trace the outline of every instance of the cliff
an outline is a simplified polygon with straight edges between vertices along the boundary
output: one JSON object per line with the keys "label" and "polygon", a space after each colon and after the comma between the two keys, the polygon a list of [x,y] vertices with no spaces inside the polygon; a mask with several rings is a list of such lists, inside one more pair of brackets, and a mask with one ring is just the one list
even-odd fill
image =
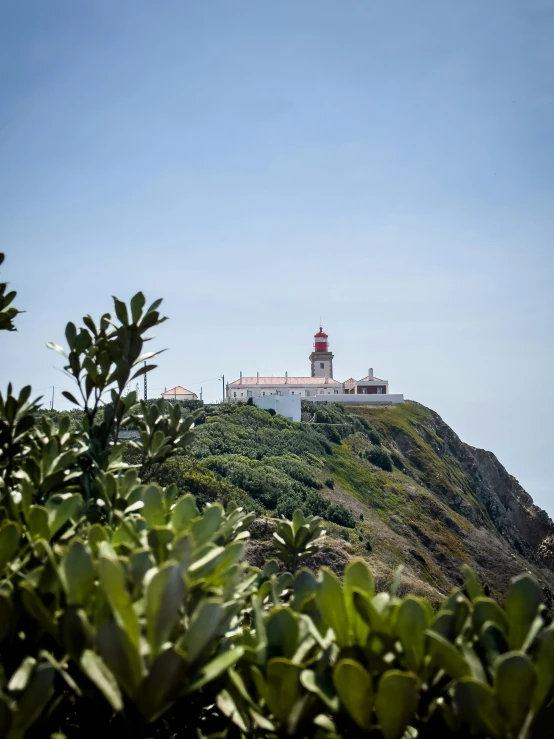
{"label": "cliff", "polygon": [[399,563],[405,565],[403,588],[435,598],[461,583],[460,566],[465,562],[472,566],[494,594],[503,595],[512,576],[526,570],[532,571],[542,585],[547,601],[554,605],[554,524],[491,453],[465,444],[435,412],[413,401],[402,405],[382,407],[305,406],[306,416],[316,422],[297,424],[252,407],[207,410],[201,421],[181,486],[198,494],[198,478],[208,501],[211,478],[225,491],[220,494],[256,506],[261,517],[254,528],[248,557],[259,565],[271,555],[271,517],[282,513],[288,516],[297,505],[309,513],[318,513],[329,520],[327,545],[316,564],[326,563],[339,573],[352,555],[366,557],[379,583],[387,584]]}

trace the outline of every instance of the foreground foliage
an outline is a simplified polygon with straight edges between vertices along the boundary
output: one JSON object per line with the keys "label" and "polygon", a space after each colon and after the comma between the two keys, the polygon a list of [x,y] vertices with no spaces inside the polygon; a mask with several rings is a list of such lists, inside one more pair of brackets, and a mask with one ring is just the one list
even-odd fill
{"label": "foreground foliage", "polygon": [[[159,300],[147,309],[140,292],[126,305],[114,298],[115,318],[106,313],[97,324],[88,315],[79,329],[70,323],[65,331],[69,351],[50,345],[66,357],[66,371],[76,380],[76,393],[66,395],[83,413],[54,420],[38,412],[29,387],[0,397],[0,737],[89,736],[338,737],[420,737],[469,736],[539,739],[551,737],[554,714],[554,627],[541,601],[541,590],[529,574],[514,580],[503,607],[489,598],[469,568],[464,570],[465,585],[434,611],[423,598],[397,596],[401,570],[386,593],[376,593],[368,565],[360,559],[349,562],[342,582],[326,567],[315,574],[305,567],[323,538],[322,519],[296,509],[290,519],[277,522],[275,556],[261,571],[244,564],[243,554],[254,513],[246,513],[232,497],[233,487],[221,488],[227,507],[209,497],[202,509],[177,479],[164,485],[154,480],[194,441],[192,429],[201,412],[183,417],[179,404],[169,409],[137,402],[133,393],[124,394],[128,382],[154,366],[144,366],[155,354],[142,351],[146,332],[160,323]],[[284,482],[278,471],[316,493],[317,481],[300,459],[273,453],[266,464],[276,471],[273,485]],[[225,465],[257,468],[211,451],[203,456],[206,470]],[[132,425],[141,431],[137,441],[119,442],[120,430]],[[12,330],[13,308],[4,326]]]}

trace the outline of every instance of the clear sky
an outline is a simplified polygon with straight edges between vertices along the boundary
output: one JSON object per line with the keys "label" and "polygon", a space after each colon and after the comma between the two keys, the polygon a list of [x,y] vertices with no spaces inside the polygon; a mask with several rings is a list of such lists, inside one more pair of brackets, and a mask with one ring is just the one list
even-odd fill
{"label": "clear sky", "polygon": [[170,348],[149,380],[152,396],[178,383],[214,399],[220,395],[219,375],[234,379],[240,374],[308,374],[312,338],[321,317],[335,353],[335,377],[363,377],[370,365],[396,391],[434,408],[466,442],[492,450],[549,514],[554,514],[553,456],[554,270],[554,4],[551,0],[390,0],[79,0],[0,0],[0,243],[8,255],[2,275],[19,291],[19,333],[0,337],[0,385],[29,383],[48,396],[55,384],[58,408],[67,381],[59,371],[62,359],[45,348],[46,340],[62,342],[65,322],[110,309],[112,293],[126,299],[141,288],[150,300],[162,296],[169,321],[160,328],[155,345]]}

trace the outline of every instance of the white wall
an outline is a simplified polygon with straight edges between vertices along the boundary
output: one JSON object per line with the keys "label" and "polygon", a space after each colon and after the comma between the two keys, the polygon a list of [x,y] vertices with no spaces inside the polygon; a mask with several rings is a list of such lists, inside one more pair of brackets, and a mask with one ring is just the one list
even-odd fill
{"label": "white wall", "polygon": [[320,395],[309,399],[318,402],[331,402],[342,403],[346,405],[372,405],[397,404],[405,402],[403,394],[355,394],[346,394]]}
{"label": "white wall", "polygon": [[254,398],[254,404],[258,407],[266,410],[273,409],[276,413],[284,416],[295,422],[300,422],[301,418],[301,395],[293,395],[286,396],[268,395]]}
{"label": "white wall", "polygon": [[236,401],[245,400],[249,397],[262,397],[264,393],[267,396],[280,394],[281,397],[293,396],[311,397],[323,390],[325,394],[329,393],[333,394],[337,390],[342,393],[342,385],[326,387],[322,377],[321,385],[312,386],[292,385],[285,384],[277,386],[263,385],[241,385],[229,386],[228,397],[231,401]]}
{"label": "white wall", "polygon": [[161,397],[167,401],[177,401],[194,400],[198,397],[194,394],[185,394],[163,393]]}

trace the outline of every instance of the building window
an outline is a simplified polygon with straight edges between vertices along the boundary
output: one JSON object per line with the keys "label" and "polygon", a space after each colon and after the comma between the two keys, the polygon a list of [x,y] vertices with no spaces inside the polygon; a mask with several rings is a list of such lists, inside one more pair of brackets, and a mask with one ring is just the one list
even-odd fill
{"label": "building window", "polygon": [[381,387],[377,387],[377,394],[383,394],[383,388]]}
{"label": "building window", "polygon": [[324,394],[324,390],[320,390],[320,394]]}
{"label": "building window", "polygon": [[238,397],[237,396],[236,392],[233,393],[234,398]]}
{"label": "building window", "polygon": [[291,391],[292,396],[294,393],[294,391]]}
{"label": "building window", "polygon": [[242,398],[244,394],[243,393],[242,391],[240,394]]}
{"label": "building window", "polygon": [[320,362],[320,369],[324,369],[324,363],[322,362]]}
{"label": "building window", "polygon": [[262,392],[262,394],[264,397],[266,393],[264,392],[266,391]]}
{"label": "building window", "polygon": [[281,396],[281,391],[277,390],[276,393],[276,395]]}
{"label": "building window", "polygon": [[362,387],[361,390],[362,394],[367,394],[367,387]]}
{"label": "building window", "polygon": [[339,394],[338,391],[339,390],[334,390],[334,394]]}

